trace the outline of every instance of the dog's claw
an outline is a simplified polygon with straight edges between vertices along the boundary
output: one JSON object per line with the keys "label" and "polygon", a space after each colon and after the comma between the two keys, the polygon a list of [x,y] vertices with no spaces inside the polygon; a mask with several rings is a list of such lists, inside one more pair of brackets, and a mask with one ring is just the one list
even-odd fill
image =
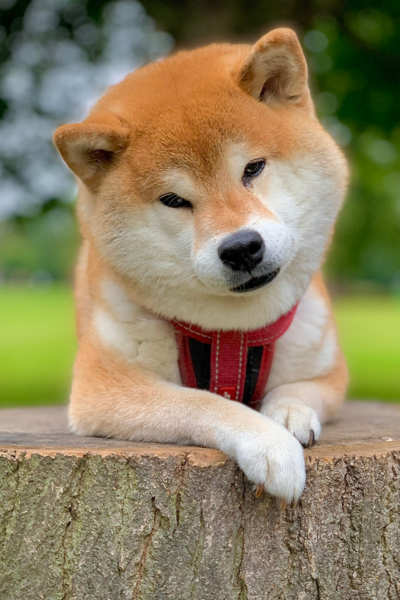
{"label": "dog's claw", "polygon": [[281,511],[285,511],[287,507],[288,504],[286,500],[282,498],[279,501],[279,508]]}
{"label": "dog's claw", "polygon": [[314,446],[317,442],[317,440],[315,438],[315,434],[314,429],[311,429],[310,435],[310,439],[309,442],[310,446]]}
{"label": "dog's claw", "polygon": [[291,504],[291,508],[293,509],[297,509],[299,505],[299,502],[294,500],[292,500]]}
{"label": "dog's claw", "polygon": [[264,485],[262,484],[258,484],[256,488],[255,495],[256,500],[257,498],[261,497],[264,492]]}
{"label": "dog's claw", "polygon": [[310,432],[309,439],[307,443],[302,443],[303,447],[307,447],[312,446],[316,444],[315,433],[313,429],[311,429]]}

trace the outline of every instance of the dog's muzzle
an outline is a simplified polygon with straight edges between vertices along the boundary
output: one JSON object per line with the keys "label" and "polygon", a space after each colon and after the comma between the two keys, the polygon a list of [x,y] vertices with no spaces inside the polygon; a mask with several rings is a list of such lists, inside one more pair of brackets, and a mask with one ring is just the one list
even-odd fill
{"label": "dog's muzzle", "polygon": [[260,288],[270,283],[276,278],[280,271],[279,268],[275,270],[261,276],[256,276],[252,277],[246,282],[242,284],[231,289],[230,291],[241,293],[255,290]]}

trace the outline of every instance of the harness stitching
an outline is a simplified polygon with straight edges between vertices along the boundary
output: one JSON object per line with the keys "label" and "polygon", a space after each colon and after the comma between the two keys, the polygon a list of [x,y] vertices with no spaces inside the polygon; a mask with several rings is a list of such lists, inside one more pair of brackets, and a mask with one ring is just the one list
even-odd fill
{"label": "harness stitching", "polygon": [[218,380],[219,360],[219,354],[220,336],[220,332],[217,333],[216,348],[216,354],[215,373],[215,386],[214,391],[217,392],[218,388]]}

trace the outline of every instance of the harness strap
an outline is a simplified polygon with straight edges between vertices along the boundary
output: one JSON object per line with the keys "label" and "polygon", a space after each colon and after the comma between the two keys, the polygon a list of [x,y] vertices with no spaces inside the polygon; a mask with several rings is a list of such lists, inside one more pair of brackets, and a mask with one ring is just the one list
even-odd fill
{"label": "harness strap", "polygon": [[183,385],[190,388],[206,389],[232,400],[242,402],[254,408],[263,397],[272,365],[276,340],[283,335],[290,326],[293,320],[298,304],[275,322],[257,330],[247,331],[232,330],[226,331],[219,330],[215,331],[206,330],[198,326],[173,319],[170,324],[174,327],[179,353],[179,365]]}

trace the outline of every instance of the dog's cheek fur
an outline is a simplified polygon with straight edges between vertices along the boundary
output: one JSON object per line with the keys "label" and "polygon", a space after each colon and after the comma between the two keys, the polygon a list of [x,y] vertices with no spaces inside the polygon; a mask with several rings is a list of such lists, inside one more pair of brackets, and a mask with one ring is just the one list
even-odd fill
{"label": "dog's cheek fur", "polygon": [[193,227],[191,215],[180,211],[176,211],[167,208],[160,203],[144,204],[137,204],[127,201],[123,203],[117,197],[114,202],[107,199],[92,218],[90,225],[90,235],[103,259],[114,270],[128,279],[148,296],[160,294],[165,286],[172,287],[178,285],[185,286],[190,278],[190,266],[193,238]]}

